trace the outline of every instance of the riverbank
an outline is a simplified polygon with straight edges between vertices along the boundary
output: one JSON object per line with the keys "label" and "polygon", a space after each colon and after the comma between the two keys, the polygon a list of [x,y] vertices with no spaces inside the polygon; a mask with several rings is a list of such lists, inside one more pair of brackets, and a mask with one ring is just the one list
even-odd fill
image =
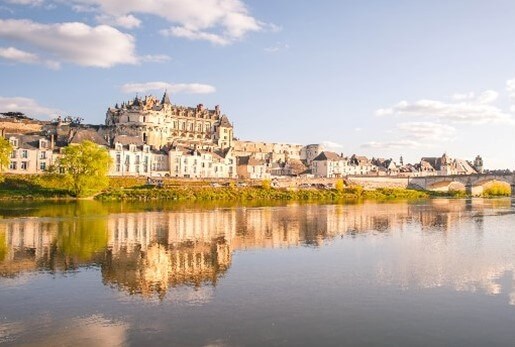
{"label": "riverbank", "polygon": [[[95,195],[94,199],[102,201],[221,201],[233,202],[256,201],[320,201],[324,202],[372,200],[380,201],[385,200],[412,200],[427,199],[433,197],[447,197],[462,198],[467,196],[461,191],[441,192],[424,191],[401,188],[388,188],[364,189],[360,186],[349,186],[338,189],[316,188],[274,188],[270,186],[270,182],[264,181],[259,185],[247,182],[239,186],[233,181],[223,184],[206,181],[194,180],[189,181],[181,180],[166,179],[162,187],[146,185],[146,178],[124,177],[110,179],[109,188]],[[58,175],[6,175],[4,181],[0,183],[0,200],[6,201],[19,200],[76,200],[69,191],[62,187],[62,178]]]}
{"label": "riverbank", "polygon": [[430,195],[426,192],[404,189],[390,189],[364,190],[360,187],[351,187],[340,190],[332,189],[299,189],[295,190],[255,187],[183,187],[161,188],[143,188],[121,189],[116,189],[105,192],[97,196],[97,199],[105,201],[140,201],[163,200],[186,201],[279,201],[336,201],[347,200],[351,201],[363,199],[368,200],[380,200],[403,199],[411,200],[428,198]]}

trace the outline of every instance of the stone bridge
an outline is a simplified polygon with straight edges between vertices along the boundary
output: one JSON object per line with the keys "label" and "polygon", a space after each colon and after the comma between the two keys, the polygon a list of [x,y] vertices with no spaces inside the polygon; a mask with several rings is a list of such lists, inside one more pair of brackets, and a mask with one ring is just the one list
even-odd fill
{"label": "stone bridge", "polygon": [[441,191],[449,191],[454,186],[464,186],[466,193],[474,196],[478,196],[482,194],[484,186],[489,183],[495,181],[507,182],[511,187],[511,192],[512,196],[515,196],[515,174],[509,174],[485,174],[463,175],[436,176],[414,177],[410,177],[409,180],[408,187],[418,189]]}

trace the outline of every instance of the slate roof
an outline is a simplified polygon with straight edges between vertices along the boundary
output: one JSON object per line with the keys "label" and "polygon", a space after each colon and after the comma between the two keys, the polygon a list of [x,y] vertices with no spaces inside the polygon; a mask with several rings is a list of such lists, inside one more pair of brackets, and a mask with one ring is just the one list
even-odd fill
{"label": "slate roof", "polygon": [[221,118],[220,123],[220,127],[226,127],[231,128],[233,127],[231,123],[229,121],[227,117],[228,116],[223,115]]}
{"label": "slate roof", "polygon": [[342,159],[337,153],[328,151],[322,151],[318,156],[313,159],[313,161],[322,161],[329,160],[333,161],[342,160]]}
{"label": "slate roof", "polygon": [[126,145],[134,144],[135,145],[140,146],[144,145],[144,141],[138,136],[123,135],[119,135],[114,138],[113,143],[119,143],[125,146]]}
{"label": "slate roof", "polygon": [[48,141],[50,147],[50,138],[40,135],[35,135],[15,134],[7,134],[4,136],[8,139],[12,137],[18,139],[18,144],[17,148],[26,149],[39,149],[39,141],[42,139]]}
{"label": "slate roof", "polygon": [[72,130],[73,132],[71,137],[69,141],[70,144],[78,144],[84,141],[90,141],[99,145],[108,146],[108,142],[96,131],[92,129],[79,129],[75,130]]}

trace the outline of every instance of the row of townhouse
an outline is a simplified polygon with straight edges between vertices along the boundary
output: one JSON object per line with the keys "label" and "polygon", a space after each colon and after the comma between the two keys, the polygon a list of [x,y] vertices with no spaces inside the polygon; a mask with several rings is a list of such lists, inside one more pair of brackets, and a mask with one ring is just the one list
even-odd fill
{"label": "row of townhouse", "polygon": [[57,153],[54,150],[54,146],[53,139],[39,136],[37,135],[16,135],[7,135],[6,137],[9,141],[13,149],[10,155],[9,164],[7,168],[7,172],[14,173],[39,173],[47,171],[55,162]]}
{"label": "row of townhouse", "polygon": [[107,149],[112,160],[112,164],[109,172],[110,176],[148,176],[195,178],[237,178],[236,159],[232,154],[230,149],[222,150],[205,150],[185,148],[174,148],[157,150],[142,142],[139,137],[125,136],[119,136],[114,139],[111,147],[102,136],[92,129],[80,129],[64,141],[56,142],[53,135],[23,134],[3,134],[9,141],[13,149],[10,155],[10,162],[5,172],[16,174],[39,174],[47,172],[54,166],[58,166],[59,159],[65,146],[77,144],[86,140],[92,141]]}
{"label": "row of townhouse", "polygon": [[363,156],[354,155],[350,157],[345,157],[334,152],[324,151],[314,158],[311,164],[311,172],[316,177],[336,178],[340,177],[362,175],[385,176],[418,176],[447,175],[467,175],[481,173],[483,172],[483,159],[478,155],[473,162],[461,159],[451,159],[445,154],[440,157],[425,157],[420,160],[420,163],[404,165],[401,157],[400,165],[396,163],[391,159],[374,158],[370,159]]}
{"label": "row of townhouse", "polygon": [[110,171],[110,176],[152,176],[186,178],[236,178],[236,158],[233,157],[230,149],[222,150],[210,150],[182,147],[173,147],[157,150],[146,144],[138,136],[132,136],[123,135],[115,137],[113,147],[108,150],[113,160],[113,164]]}
{"label": "row of townhouse", "polygon": [[372,161],[365,157],[353,155],[352,157],[345,157],[336,153],[328,151],[324,151],[314,158],[311,164],[311,172],[316,177],[336,178],[351,175],[367,175],[375,173],[378,171],[378,167],[372,163]]}

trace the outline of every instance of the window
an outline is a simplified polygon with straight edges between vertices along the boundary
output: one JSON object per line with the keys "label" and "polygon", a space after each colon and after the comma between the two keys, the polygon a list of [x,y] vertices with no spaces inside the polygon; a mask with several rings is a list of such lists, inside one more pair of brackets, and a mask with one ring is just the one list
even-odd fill
{"label": "window", "polygon": [[18,145],[18,139],[12,138],[14,139],[10,139],[10,144],[15,147],[19,146]]}
{"label": "window", "polygon": [[22,152],[22,156],[20,157],[24,158],[28,158],[28,151],[27,150],[23,150]]}
{"label": "window", "polygon": [[21,162],[21,170],[27,170],[28,166],[28,163],[26,161],[22,161],[24,162]]}
{"label": "window", "polygon": [[40,151],[40,159],[45,159],[47,158],[46,151],[42,151],[41,153]]}
{"label": "window", "polygon": [[9,169],[12,170],[16,170],[17,168],[17,163],[15,162],[10,162]]}
{"label": "window", "polygon": [[16,152],[17,151],[13,150],[10,155],[10,158],[16,158]]}
{"label": "window", "polygon": [[40,162],[40,170],[41,170],[45,171],[46,169],[46,162]]}

